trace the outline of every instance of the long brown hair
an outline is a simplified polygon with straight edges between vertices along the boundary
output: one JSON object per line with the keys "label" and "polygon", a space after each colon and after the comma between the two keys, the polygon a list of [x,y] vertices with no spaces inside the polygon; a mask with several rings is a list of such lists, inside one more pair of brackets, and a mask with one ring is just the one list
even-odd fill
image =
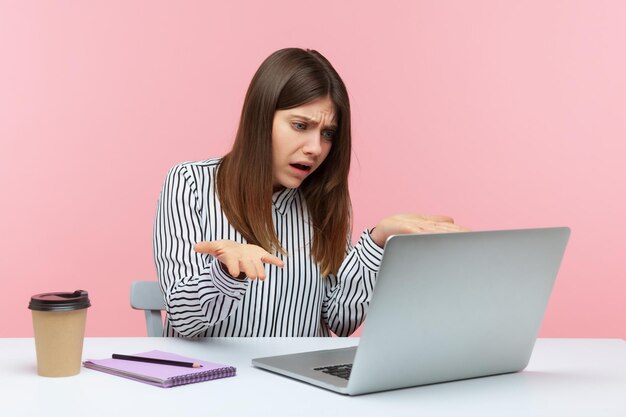
{"label": "long brown hair", "polygon": [[291,48],[276,51],[265,60],[254,75],[245,98],[240,121],[233,148],[221,161],[217,175],[217,190],[223,210],[232,226],[241,233],[248,243],[257,245],[272,253],[276,251],[284,253],[275,232],[272,217],[273,176],[272,171],[272,128],[275,111],[297,107],[319,98],[328,96],[334,104],[338,128],[330,152],[322,164],[299,187],[306,201],[313,225],[314,233],[311,250],[314,259],[319,263],[323,275],[337,272],[346,254],[346,246],[351,220],[351,206],[348,187],[348,175],[350,167],[351,144],[350,107],[346,87],[338,74],[327,59],[316,51]]}

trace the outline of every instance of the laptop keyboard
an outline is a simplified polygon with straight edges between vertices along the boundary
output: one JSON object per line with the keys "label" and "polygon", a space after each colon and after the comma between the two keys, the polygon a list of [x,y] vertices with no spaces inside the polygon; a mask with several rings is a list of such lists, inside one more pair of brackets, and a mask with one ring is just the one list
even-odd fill
{"label": "laptop keyboard", "polygon": [[352,367],[352,364],[343,364],[341,365],[336,365],[328,366],[324,367],[314,368],[314,370],[319,371],[348,380],[349,379]]}

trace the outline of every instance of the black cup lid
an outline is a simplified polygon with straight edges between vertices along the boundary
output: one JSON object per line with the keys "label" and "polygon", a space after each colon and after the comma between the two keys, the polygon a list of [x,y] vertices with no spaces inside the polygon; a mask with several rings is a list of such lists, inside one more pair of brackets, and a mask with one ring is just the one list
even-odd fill
{"label": "black cup lid", "polygon": [[87,291],[81,290],[77,290],[73,292],[56,292],[39,294],[32,296],[29,305],[29,309],[39,311],[69,311],[87,308],[91,306]]}

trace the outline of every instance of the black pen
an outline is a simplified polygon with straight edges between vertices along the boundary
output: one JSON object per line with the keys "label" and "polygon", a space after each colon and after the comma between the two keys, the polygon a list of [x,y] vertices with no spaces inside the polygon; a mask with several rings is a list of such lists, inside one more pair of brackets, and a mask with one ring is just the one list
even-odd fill
{"label": "black pen", "polygon": [[197,368],[203,367],[198,363],[186,362],[178,361],[163,359],[135,356],[119,354],[112,354],[112,358],[115,359],[143,362],[150,363],[165,365],[186,367]]}

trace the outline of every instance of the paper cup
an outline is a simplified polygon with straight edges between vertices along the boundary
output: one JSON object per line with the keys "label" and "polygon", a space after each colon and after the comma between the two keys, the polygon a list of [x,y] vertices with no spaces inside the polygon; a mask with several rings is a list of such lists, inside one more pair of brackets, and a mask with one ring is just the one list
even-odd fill
{"label": "paper cup", "polygon": [[76,375],[80,372],[87,308],[91,305],[86,291],[78,290],[72,293],[62,292],[38,294],[32,297],[29,306],[32,311],[32,315],[36,349],[38,375],[52,377],[60,377]]}

